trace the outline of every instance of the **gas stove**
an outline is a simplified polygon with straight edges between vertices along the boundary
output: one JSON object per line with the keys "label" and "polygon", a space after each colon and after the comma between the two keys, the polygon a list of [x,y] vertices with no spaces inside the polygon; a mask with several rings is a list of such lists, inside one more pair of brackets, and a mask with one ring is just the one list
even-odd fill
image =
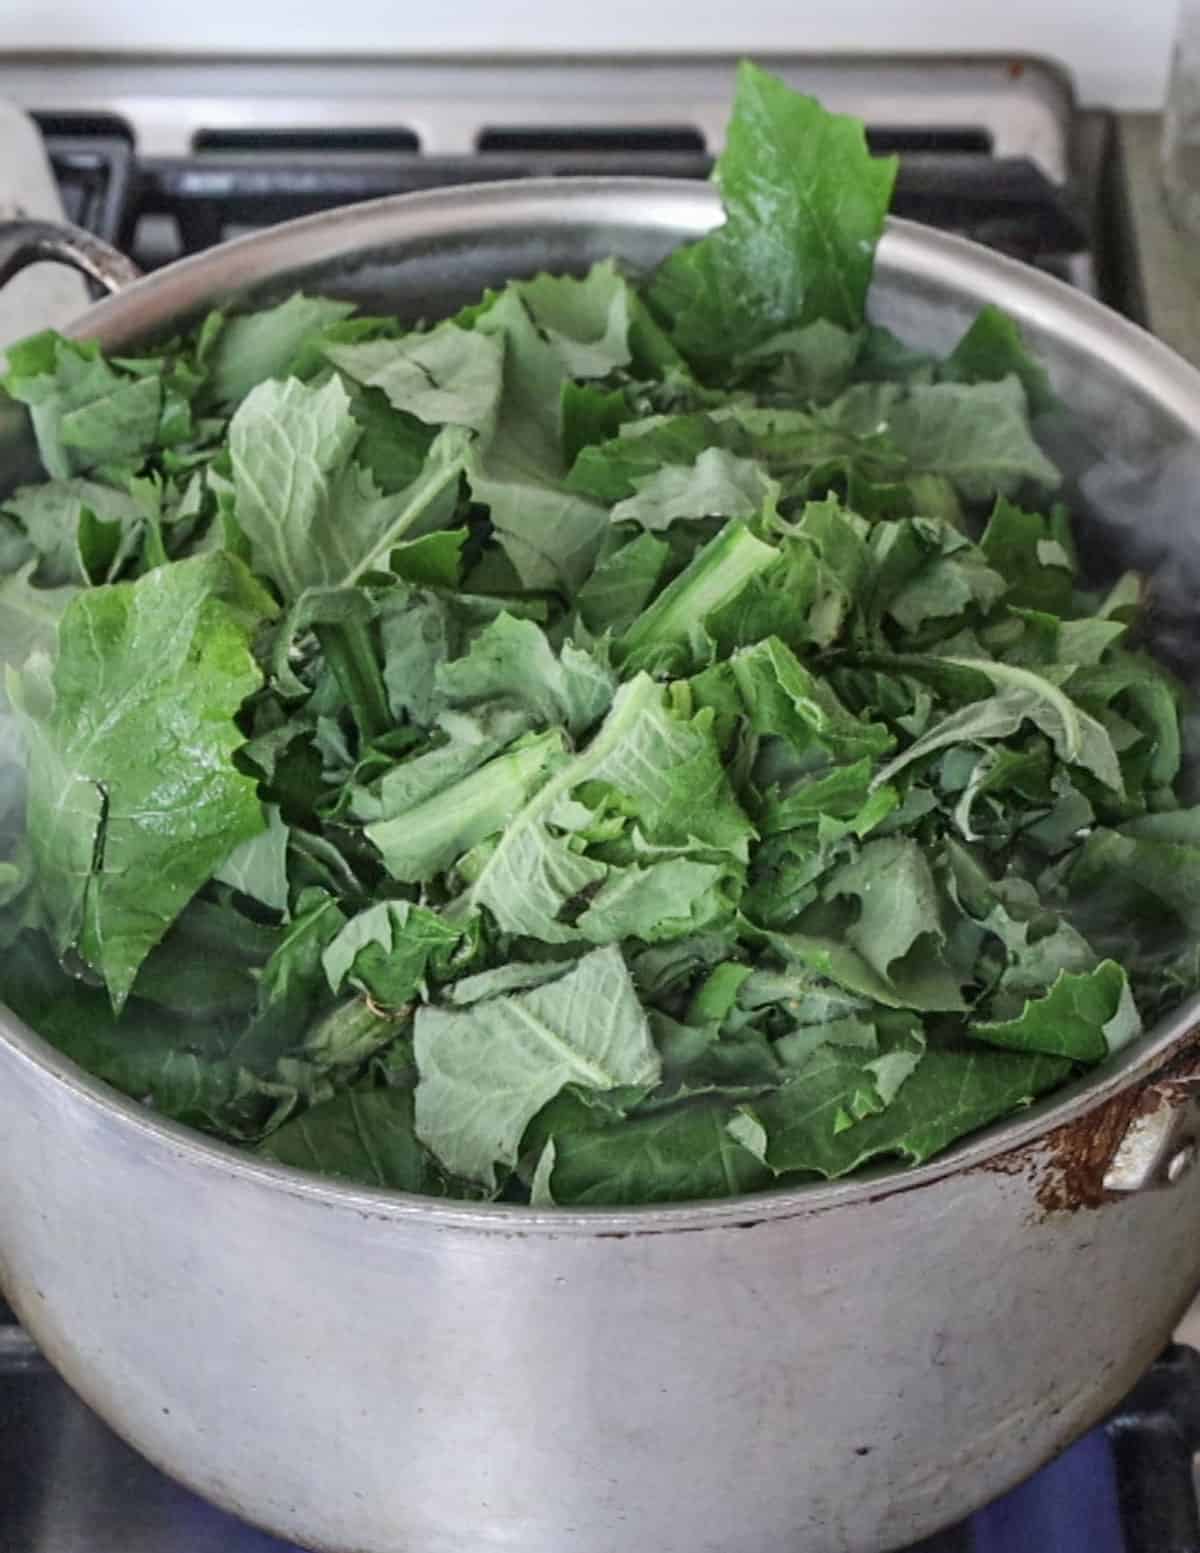
{"label": "gas stove", "polygon": [[[706,177],[717,152],[731,94],[734,60],[359,61],[127,60],[0,55],[0,95],[26,108],[39,126],[67,216],[126,249],[148,269],[247,230],[354,200],[450,183],[571,173]],[[1023,59],[762,58],[789,81],[866,120],[874,147],[900,153],[897,213],[969,235],[1086,289],[1200,360],[1200,264],[1165,222],[1153,169],[1157,129],[1152,118],[1078,111],[1067,78],[1047,65]],[[0,1303],[0,1553],[288,1553],[284,1545],[208,1506],[162,1476],[119,1440],[62,1384]],[[1200,1526],[1191,1463],[1200,1446],[1200,1354],[1175,1346],[1157,1363],[1114,1417],[1012,1494],[924,1545],[923,1553],[1200,1553]]]}

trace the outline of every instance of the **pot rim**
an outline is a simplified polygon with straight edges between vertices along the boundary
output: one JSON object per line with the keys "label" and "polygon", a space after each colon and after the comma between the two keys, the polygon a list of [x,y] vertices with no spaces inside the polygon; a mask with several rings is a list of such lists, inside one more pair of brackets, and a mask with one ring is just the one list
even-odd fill
{"label": "pot rim", "polygon": [[[1018,1114],[984,1128],[921,1166],[889,1164],[842,1179],[695,1202],[543,1210],[519,1204],[457,1202],[337,1180],[271,1162],[157,1114],[83,1070],[0,1004],[0,1043],[34,1074],[60,1086],[101,1121],[115,1121],[147,1146],[164,1149],[200,1167],[322,1206],[390,1222],[487,1233],[608,1238],[701,1230],[807,1216],[929,1186],[949,1175],[987,1166],[996,1157],[1038,1142],[1154,1077],[1200,1028],[1199,993],[1104,1065]],[[233,300],[257,282],[387,248],[388,241],[450,235],[461,238],[502,226],[630,225],[632,210],[649,230],[659,223],[698,237],[718,223],[720,203],[713,187],[683,179],[588,178],[505,181],[391,196],[296,219],[175,262],[91,307],[64,332],[74,337],[125,346],[206,306]],[[976,290],[1029,325],[1104,359],[1118,373],[1141,382],[1187,434],[1200,443],[1200,373],[1155,337],[1066,283],[963,238],[892,216],[878,250],[876,272],[918,273],[931,285]]]}

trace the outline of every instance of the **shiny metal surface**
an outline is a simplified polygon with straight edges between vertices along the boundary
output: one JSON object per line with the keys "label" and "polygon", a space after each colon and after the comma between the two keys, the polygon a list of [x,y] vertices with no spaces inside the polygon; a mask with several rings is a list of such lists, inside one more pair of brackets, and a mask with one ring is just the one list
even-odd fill
{"label": "shiny metal surface", "polygon": [[[33,111],[113,115],[131,126],[143,155],[186,155],[198,134],[221,129],[410,129],[426,153],[473,153],[483,131],[517,126],[682,127],[697,130],[714,153],[723,143],[736,61],[733,57],[513,57],[496,59],[360,58],[339,60],[117,57],[54,55],[0,55],[0,93]],[[879,127],[980,131],[998,156],[1029,157],[1054,183],[1065,183],[1071,164],[1074,96],[1067,74],[1044,60],[1007,55],[986,57],[759,54],[758,60],[835,110],[852,113]]]}
{"label": "shiny metal surface", "polygon": [[[7,1016],[0,1017],[0,1281],[29,1332],[84,1399],[140,1449],[207,1496],[293,1539],[336,1553],[624,1553],[641,1545],[661,1553],[868,1553],[911,1541],[1000,1493],[1107,1412],[1163,1345],[1200,1279],[1200,1172],[1185,1173],[1167,1190],[1116,1197],[1102,1178],[1134,1114],[1195,1068],[1196,1004],[1131,1047],[1095,1078],[923,1167],[786,1193],[676,1208],[556,1213],[441,1203],[346,1187],[265,1166],[156,1119],[86,1077]],[[611,251],[640,266],[718,219],[715,196],[694,185],[591,182],[460,189],[312,217],[169,268],[88,312],[78,332],[124,347],[232,295],[266,300],[300,284],[416,315],[435,315],[509,275],[580,266]],[[894,223],[881,249],[872,311],[915,342],[948,347],[984,300],[1016,315],[1079,419],[1060,434],[1093,442],[1082,484],[1103,543],[1135,550],[1157,523],[1194,524],[1200,442],[1200,377],[1158,343],[1066,288],[956,239]]]}
{"label": "shiny metal surface", "polygon": [[4,1326],[4,1312],[0,1312],[0,1553],[293,1553],[292,1545],[280,1543],[199,1499],[160,1473],[128,1447],[72,1394],[17,1326]]}

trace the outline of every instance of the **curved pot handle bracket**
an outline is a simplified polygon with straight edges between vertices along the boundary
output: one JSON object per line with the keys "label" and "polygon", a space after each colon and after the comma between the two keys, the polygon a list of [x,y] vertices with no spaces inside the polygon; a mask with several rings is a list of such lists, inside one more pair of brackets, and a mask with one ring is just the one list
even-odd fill
{"label": "curved pot handle bracket", "polygon": [[1188,1174],[1200,1158],[1200,1070],[1197,1066],[1197,1049],[1194,1042],[1145,1088],[1105,1171],[1103,1186],[1109,1192],[1125,1194],[1171,1186]]}
{"label": "curved pot handle bracket", "polygon": [[118,249],[82,229],[69,224],[32,220],[0,221],[0,287],[33,263],[51,261],[66,264],[98,283],[110,294],[115,293],[139,279],[142,271]]}

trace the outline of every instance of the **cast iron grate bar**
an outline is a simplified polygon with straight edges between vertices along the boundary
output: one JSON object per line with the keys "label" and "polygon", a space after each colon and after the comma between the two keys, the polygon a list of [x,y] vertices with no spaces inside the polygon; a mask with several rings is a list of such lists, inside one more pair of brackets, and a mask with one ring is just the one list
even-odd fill
{"label": "cast iron grate bar", "polygon": [[[459,157],[414,154],[294,156],[281,153],[141,159],[135,196],[139,213],[174,217],[189,251],[219,241],[229,226],[262,226],[319,210],[382,196],[474,182],[558,175],[707,178],[712,160],[702,152],[677,150],[630,153],[604,150],[491,152]],[[1029,260],[1078,252],[1087,245],[1087,225],[1069,193],[1055,187],[1032,162],[973,153],[915,152],[902,158],[895,203],[896,213],[963,233]]]}
{"label": "cast iron grate bar", "polygon": [[1200,1354],[1188,1347],[1172,1346],[1151,1369],[1106,1426],[1113,1453],[1122,1523],[1125,1529],[1127,1553],[1200,1553],[1200,1518],[1193,1474],[1193,1459],[1200,1450]]}

